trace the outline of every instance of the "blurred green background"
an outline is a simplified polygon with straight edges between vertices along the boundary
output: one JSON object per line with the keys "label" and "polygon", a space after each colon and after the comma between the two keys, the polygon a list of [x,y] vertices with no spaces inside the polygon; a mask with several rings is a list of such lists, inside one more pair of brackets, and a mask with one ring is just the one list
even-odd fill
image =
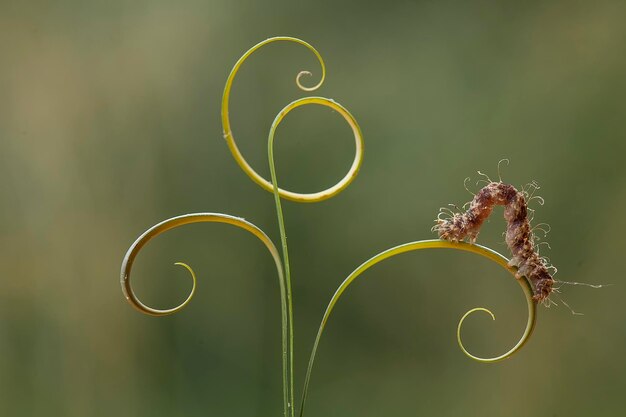
{"label": "blurred green background", "polygon": [[[440,206],[469,200],[462,181],[480,169],[495,178],[498,160],[510,158],[502,179],[518,186],[538,180],[546,205],[537,209],[535,221],[551,224],[550,249],[541,248],[558,268],[561,280],[616,284],[600,290],[564,286],[562,297],[585,316],[573,316],[565,307],[541,308],[535,336],[520,354],[498,365],[481,365],[464,357],[455,343],[456,322],[465,311],[478,305],[493,309],[498,321],[479,314],[468,321],[464,334],[469,349],[480,355],[501,354],[519,338],[526,320],[520,286],[497,266],[470,254],[447,251],[420,252],[397,257],[370,270],[341,300],[322,341],[309,395],[308,416],[620,416],[625,412],[626,288],[623,277],[626,192],[625,140],[626,4],[621,1],[573,2],[420,2],[90,1],[22,2],[2,0],[0,12],[0,416],[277,416],[282,414],[278,286],[271,258],[254,236],[225,225],[192,225],[161,236],[142,252],[133,271],[137,294],[148,304],[163,308],[182,302],[191,285],[185,271],[172,265],[176,260],[190,263],[200,278],[195,300],[180,314],[160,319],[141,315],[127,305],[119,286],[119,267],[126,249],[141,232],[165,218],[190,212],[213,211],[242,216],[260,226],[279,243],[272,197],[241,173],[224,143],[219,115],[222,89],[230,68],[245,50],[269,36],[292,35],[316,45],[328,64],[327,82],[315,94],[337,99],[353,113],[363,128],[366,145],[364,164],[357,180],[340,196],[316,205],[284,203],[292,259],[296,328],[296,385],[298,398],[306,362],[321,315],[334,290],[353,268],[379,251],[404,242],[435,237],[429,230]],[[260,50],[242,68],[231,95],[232,126],[243,154],[267,178],[266,136],[276,112],[301,95],[292,81],[299,70],[320,71],[313,56],[301,46],[281,43]],[[278,131],[276,156],[281,187],[308,193],[330,186],[348,170],[354,146],[348,126],[332,111],[311,105],[294,111]],[[478,241],[508,255],[501,234],[505,225],[499,209]]]}

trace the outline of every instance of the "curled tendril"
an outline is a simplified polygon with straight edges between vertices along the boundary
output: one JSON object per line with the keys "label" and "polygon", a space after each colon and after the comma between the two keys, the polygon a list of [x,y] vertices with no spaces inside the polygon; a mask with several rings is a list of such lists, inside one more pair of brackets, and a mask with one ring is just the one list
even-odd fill
{"label": "curled tendril", "polygon": [[282,296],[285,286],[281,261],[278,251],[273,243],[265,233],[258,227],[242,218],[218,213],[194,213],[171,218],[154,225],[143,233],[129,248],[122,263],[120,283],[125,296],[131,305],[141,312],[153,316],[162,316],[175,313],[183,309],[193,297],[196,287],[196,277],[191,267],[181,262],[175,264],[183,267],[189,271],[193,281],[192,289],[186,300],[176,307],[165,309],[156,309],[148,306],[141,302],[132,289],[131,280],[131,272],[134,261],[141,249],[151,240],[163,233],[172,229],[189,224],[205,222],[222,223],[234,225],[251,233],[262,241],[270,252],[277,266]]}
{"label": "curled tendril", "polygon": [[[268,183],[274,196],[275,205],[281,240],[284,266],[287,286],[289,323],[289,343],[291,351],[289,369],[290,378],[288,409],[286,414],[294,416],[293,357],[293,325],[291,293],[291,279],[288,246],[281,201],[281,196],[299,202],[316,202],[324,200],[338,194],[349,185],[358,173],[362,161],[363,151],[363,140],[360,128],[355,119],[345,107],[330,99],[322,97],[306,97],[294,101],[283,108],[276,116],[271,126],[268,139],[268,159],[272,183]],[[355,159],[346,176],[336,184],[323,191],[309,194],[302,194],[281,190],[278,185],[274,156],[274,142],[276,130],[282,121],[293,109],[310,104],[320,105],[331,108],[340,114],[350,126],[354,135],[356,146]]]}
{"label": "curled tendril", "polygon": [[462,342],[461,333],[462,326],[466,318],[475,312],[481,311],[486,313],[491,316],[492,320],[496,319],[494,314],[490,310],[481,307],[472,309],[465,313],[460,320],[457,327],[457,341],[460,348],[467,357],[482,363],[493,363],[501,361],[510,357],[522,348],[529,339],[534,329],[536,321],[536,302],[533,302],[533,308],[531,312],[529,303],[529,318],[524,333],[516,345],[507,352],[499,356],[488,358],[484,358],[473,355],[467,350]]}
{"label": "curled tendril", "polygon": [[121,266],[120,280],[123,292],[129,303],[140,312],[153,316],[163,316],[175,313],[181,310],[191,301],[196,289],[196,276],[191,267],[181,262],[175,264],[186,268],[189,272],[193,281],[192,289],[186,300],[178,306],[167,309],[156,309],[148,306],[141,302],[132,289],[131,280],[131,270],[136,257],[144,246],[150,241],[161,234],[175,228],[189,224],[206,222],[215,223],[223,223],[232,225],[247,231],[257,237],[268,249],[273,259],[277,269],[280,290],[282,327],[282,347],[284,400],[286,411],[289,398],[288,388],[291,350],[289,344],[290,337],[288,331],[291,327],[287,304],[288,294],[280,255],[275,245],[265,233],[258,227],[242,218],[219,213],[194,213],[170,218],[153,226],[140,235],[127,251]]}
{"label": "curled tendril", "polygon": [[[342,295],[352,282],[368,269],[384,260],[400,254],[423,249],[436,249],[445,248],[466,251],[480,255],[496,263],[506,269],[515,277],[516,269],[508,265],[508,259],[493,250],[477,244],[470,244],[462,242],[456,243],[443,240],[423,240],[408,243],[391,248],[378,254],[362,264],[349,275],[341,284],[331,299],[326,309],[315,340],[307,369],[300,412],[301,417],[304,413],[304,409],[313,366],[320,340],[334,307]],[[476,311],[485,311],[495,318],[489,310],[482,308],[476,308],[469,311],[460,319],[457,330],[458,342],[464,353],[472,359],[482,362],[496,362],[508,358],[517,352],[529,339],[535,326],[536,316],[536,303],[533,299],[533,292],[531,284],[525,276],[517,280],[523,290],[527,304],[528,314],[526,328],[519,342],[507,352],[502,355],[492,358],[481,358],[473,355],[466,350],[461,341],[460,334],[462,325],[466,317]]]}
{"label": "curled tendril", "polygon": [[[308,43],[299,39],[290,37],[274,37],[261,42],[249,49],[237,62],[231,71],[225,86],[222,101],[222,120],[224,137],[234,158],[244,172],[257,184],[269,192],[273,192],[273,185],[254,170],[246,161],[236,144],[230,123],[229,110],[230,93],[234,79],[244,61],[253,53],[261,47],[274,42],[284,41],[297,43],[306,47],[315,55],[320,64],[322,73],[320,81],[312,87],[306,87],[301,82],[302,76],[312,74],[308,71],[300,71],[296,78],[296,84],[301,90],[309,92],[318,89],[324,81],[326,72],[324,62],[318,51]],[[292,109],[305,104],[320,104],[331,108],[339,112],[346,120],[353,130],[356,148],[354,160],[348,172],[338,183],[327,189],[319,192],[305,194],[278,189],[279,197],[298,202],[316,202],[325,200],[339,193],[349,185],[356,176],[361,165],[363,154],[363,142],[362,135],[357,123],[347,110],[332,100],[320,97],[309,97],[294,101],[279,113],[276,119],[281,119]]]}

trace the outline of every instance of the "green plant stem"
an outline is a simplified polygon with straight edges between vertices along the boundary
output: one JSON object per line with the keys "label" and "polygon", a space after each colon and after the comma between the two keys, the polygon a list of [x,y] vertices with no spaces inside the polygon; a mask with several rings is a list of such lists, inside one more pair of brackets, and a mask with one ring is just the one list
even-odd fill
{"label": "green plant stem", "polygon": [[289,368],[288,373],[289,380],[287,410],[287,416],[295,417],[294,392],[294,373],[293,369],[294,357],[294,351],[293,344],[294,336],[291,277],[286,230],[284,222],[281,199],[281,191],[278,185],[274,156],[274,140],[277,127],[289,112],[301,106],[312,104],[328,107],[340,114],[352,128],[355,140],[355,159],[346,176],[334,186],[324,191],[308,195],[304,194],[300,202],[314,202],[321,201],[340,192],[352,182],[358,173],[362,161],[363,151],[363,140],[360,128],[352,115],[340,104],[332,100],[322,97],[306,97],[294,101],[283,108],[277,115],[271,126],[268,139],[268,160],[270,171],[272,187],[282,247],[285,276],[288,317],[288,344],[289,348],[288,359]]}
{"label": "green plant stem", "polygon": [[[292,37],[280,36],[267,39],[257,44],[244,53],[241,58],[237,61],[227,79],[222,98],[222,108],[221,112],[224,138],[235,160],[244,172],[257,184],[274,194],[278,221],[281,238],[286,286],[286,299],[282,306],[286,313],[286,318],[283,322],[283,342],[282,346],[283,368],[283,405],[285,417],[294,417],[294,384],[293,359],[294,355],[293,316],[289,259],[286,233],[280,199],[284,198],[292,201],[309,203],[322,201],[338,194],[352,182],[358,173],[363,159],[363,140],[361,130],[353,116],[342,106],[330,99],[319,97],[307,97],[294,101],[283,109],[276,117],[272,126],[268,143],[268,157],[272,176],[271,182],[260,176],[247,162],[237,147],[230,123],[229,106],[231,89],[235,78],[243,63],[256,51],[266,45],[276,42],[289,42],[298,44],[305,47],[314,54],[321,67],[321,76],[317,84],[307,87],[301,83],[301,77],[311,75],[310,71],[300,71],[296,77],[296,84],[301,90],[310,92],[320,87],[324,81],[326,73],[324,61],[318,51],[312,46],[306,42]],[[355,141],[355,155],[351,167],[342,179],[332,186],[319,192],[304,194],[290,191],[279,188],[277,182],[273,154],[273,138],[276,128],[284,116],[292,110],[306,104],[316,104],[328,107],[340,114],[350,126],[353,132]]]}
{"label": "green plant stem", "polygon": [[288,384],[283,387],[288,389],[286,394],[288,399],[285,411],[286,416],[294,417],[295,413],[294,408],[294,374],[293,370],[294,362],[294,342],[293,313],[290,266],[286,231],[285,227],[281,201],[278,189],[278,185],[273,152],[274,130],[272,128],[268,142],[268,157],[273,188],[273,192],[279,229],[283,256],[283,264],[285,275],[287,309],[288,341],[287,365]]}

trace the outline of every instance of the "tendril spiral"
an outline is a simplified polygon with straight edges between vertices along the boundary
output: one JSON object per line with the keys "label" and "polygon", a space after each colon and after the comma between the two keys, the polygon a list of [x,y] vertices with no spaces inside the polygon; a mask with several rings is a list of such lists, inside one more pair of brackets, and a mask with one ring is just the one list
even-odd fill
{"label": "tendril spiral", "polygon": [[[311,353],[305,378],[300,413],[300,417],[304,416],[304,410],[312,371],[320,340],[334,307],[349,286],[364,272],[375,265],[394,256],[413,251],[427,249],[454,249],[478,254],[496,263],[514,275],[517,269],[508,265],[508,259],[493,250],[477,244],[470,244],[462,242],[456,243],[443,240],[423,240],[404,244],[386,250],[374,256],[359,266],[342,282],[331,299],[324,313]],[[472,355],[463,345],[460,335],[464,320],[472,313],[478,311],[486,311],[495,319],[494,315],[488,310],[483,308],[475,308],[469,311],[460,319],[457,329],[457,340],[460,347],[467,356],[477,361],[487,363],[501,361],[511,356],[521,349],[529,339],[534,329],[536,320],[536,303],[533,299],[533,291],[531,283],[525,276],[517,280],[523,290],[527,305],[528,315],[525,331],[516,345],[504,354],[491,358],[483,358]]]}
{"label": "tendril spiral", "polygon": [[176,307],[165,309],[155,309],[144,304],[134,293],[131,282],[131,272],[133,264],[138,254],[147,243],[158,236],[168,231],[188,224],[209,222],[229,224],[247,231],[258,238],[263,243],[270,253],[276,265],[279,283],[281,304],[282,336],[283,384],[283,392],[286,411],[289,398],[287,390],[289,383],[289,370],[290,354],[288,329],[290,328],[290,316],[287,306],[287,289],[280,255],[276,247],[269,237],[258,227],[242,218],[219,213],[194,213],[174,217],[163,221],[153,226],[140,235],[127,251],[121,266],[120,280],[123,292],[128,302],[136,309],[145,314],[158,317],[172,314],[181,311],[191,300],[196,290],[196,275],[191,267],[181,262],[176,263],[189,271],[193,282],[193,286],[186,300]]}
{"label": "tendril spiral", "polygon": [[230,224],[245,230],[251,233],[264,243],[272,256],[277,267],[282,298],[285,286],[281,260],[278,251],[273,243],[261,229],[244,219],[220,213],[195,213],[173,217],[151,227],[138,237],[128,250],[122,263],[120,280],[123,292],[129,303],[139,311],[152,316],[163,316],[175,313],[183,309],[193,297],[196,287],[196,276],[191,267],[181,262],[174,264],[184,267],[190,274],[193,282],[193,286],[186,300],[176,307],[165,309],[156,309],[148,306],[141,302],[132,289],[131,280],[131,272],[134,261],[139,252],[147,243],[161,234],[178,227],[194,223],[209,222]]}
{"label": "tendril spiral", "polygon": [[[245,159],[237,146],[231,127],[229,113],[230,94],[234,79],[245,60],[252,54],[260,48],[271,43],[283,41],[296,43],[305,46],[314,54],[320,64],[322,73],[320,80],[317,84],[311,87],[304,86],[301,82],[302,76],[312,74],[308,71],[300,71],[296,78],[296,84],[301,90],[309,92],[317,90],[323,83],[326,75],[325,63],[317,50],[307,42],[291,37],[273,37],[259,43],[248,50],[236,63],[228,77],[224,90],[222,101],[222,120],[224,137],[234,158],[244,172],[257,184],[269,192],[273,192],[273,185],[254,170]],[[353,130],[355,141],[355,154],[353,162],[349,170],[339,182],[325,190],[319,192],[306,194],[288,191],[278,188],[278,194],[283,198],[298,202],[318,202],[335,196],[348,186],[357,175],[362,162],[363,154],[363,138],[359,127],[353,116],[342,106],[332,100],[321,97],[307,97],[295,101],[283,109],[277,117],[277,125],[288,112],[297,107],[307,104],[317,104],[329,107],[342,115]]]}

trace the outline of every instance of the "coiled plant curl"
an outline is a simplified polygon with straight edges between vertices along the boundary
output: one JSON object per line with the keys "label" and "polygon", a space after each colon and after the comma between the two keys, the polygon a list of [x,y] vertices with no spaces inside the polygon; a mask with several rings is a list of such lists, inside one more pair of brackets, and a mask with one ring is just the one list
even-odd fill
{"label": "coiled plant curl", "polygon": [[[283,413],[287,417],[295,417],[293,359],[294,327],[288,247],[281,203],[281,198],[299,202],[312,203],[322,201],[340,193],[354,180],[361,166],[363,155],[363,138],[359,125],[349,111],[340,104],[330,99],[322,97],[305,97],[294,101],[286,106],[278,113],[271,126],[268,139],[268,159],[271,177],[269,181],[258,174],[247,162],[237,147],[229,120],[229,101],[231,88],[237,72],[248,57],[263,46],[280,41],[295,43],[304,46],[314,54],[321,67],[321,77],[317,84],[307,87],[302,84],[301,78],[312,73],[303,70],[296,76],[296,84],[302,91],[314,91],[322,85],[326,74],[324,61],[318,51],[305,41],[290,37],[274,37],[259,43],[251,48],[238,60],[227,79],[222,100],[222,120],[225,140],[235,160],[246,174],[256,183],[266,190],[273,193],[281,239],[282,257],[273,242],[260,228],[242,218],[220,213],[198,213],[179,216],[165,220],[148,229],[129,247],[121,267],[121,283],[124,294],[131,305],[141,312],[153,316],[161,316],[176,313],[185,307],[193,297],[196,286],[196,276],[191,267],[181,262],[175,264],[187,269],[193,281],[192,290],[184,302],[173,308],[162,310],[152,308],[141,302],[132,289],[131,280],[131,271],[133,263],[141,249],[152,239],[165,232],[184,225],[202,222],[215,222],[229,224],[245,230],[257,237],[268,249],[276,265],[279,283],[281,308],[282,342]],[[346,175],[334,185],[323,191],[307,194],[298,193],[279,188],[275,166],[273,149],[275,133],[282,120],[294,109],[311,104],[327,107],[339,113],[351,127],[355,141],[355,154],[353,162]],[[321,337],[336,304],[352,282],[370,268],[382,261],[404,253],[425,249],[451,249],[470,252],[484,257],[503,267],[514,276],[517,269],[508,265],[508,260],[497,252],[477,244],[458,243],[441,240],[421,240],[403,244],[386,250],[374,256],[355,269],[341,284],[329,302],[321,322],[308,364],[299,415],[303,415],[314,362]],[[462,343],[461,332],[464,320],[472,313],[478,311],[486,312],[495,320],[493,313],[485,308],[475,308],[464,314],[457,325],[457,341],[462,351],[469,357],[480,362],[495,362],[508,358],[521,349],[531,336],[536,320],[536,303],[533,299],[533,290],[531,284],[525,276],[518,280],[527,302],[528,316],[525,330],[517,344],[504,354],[490,358],[481,358],[470,353]]]}

